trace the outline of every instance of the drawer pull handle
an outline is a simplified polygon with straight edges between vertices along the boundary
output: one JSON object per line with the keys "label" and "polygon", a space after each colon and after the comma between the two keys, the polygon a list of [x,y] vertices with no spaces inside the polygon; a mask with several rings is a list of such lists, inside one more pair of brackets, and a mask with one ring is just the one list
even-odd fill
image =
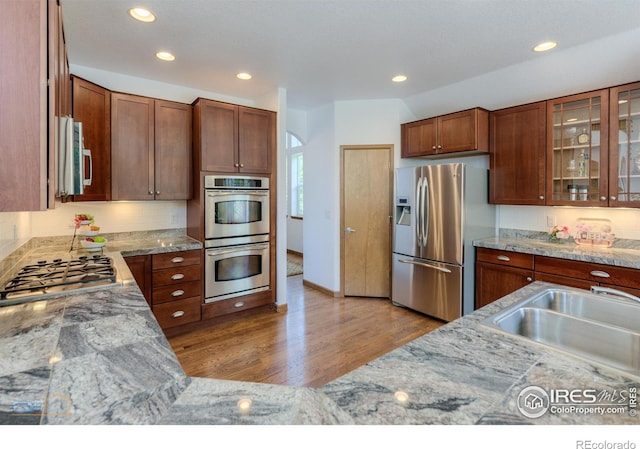
{"label": "drawer pull handle", "polygon": [[510,261],[510,258],[508,256],[500,255],[496,257],[498,258],[497,259],[502,261],[506,261],[506,262]]}
{"label": "drawer pull handle", "polygon": [[610,276],[607,272],[595,270],[590,272],[591,275],[596,277],[605,278],[610,278]]}
{"label": "drawer pull handle", "polygon": [[185,312],[180,310],[171,314],[171,315],[173,318],[177,318],[181,317],[185,315]]}
{"label": "drawer pull handle", "polygon": [[174,291],[170,294],[174,297],[176,297],[184,295],[184,290],[175,290],[177,291]]}
{"label": "drawer pull handle", "polygon": [[184,258],[182,257],[175,257],[171,259],[172,264],[173,263],[179,263],[184,262]]}
{"label": "drawer pull handle", "polygon": [[184,278],[184,274],[180,273],[178,273],[171,276],[172,281],[173,280],[179,280]]}
{"label": "drawer pull handle", "polygon": [[240,308],[244,306],[246,304],[242,301],[238,301],[240,302],[236,302],[234,305],[235,308]]}

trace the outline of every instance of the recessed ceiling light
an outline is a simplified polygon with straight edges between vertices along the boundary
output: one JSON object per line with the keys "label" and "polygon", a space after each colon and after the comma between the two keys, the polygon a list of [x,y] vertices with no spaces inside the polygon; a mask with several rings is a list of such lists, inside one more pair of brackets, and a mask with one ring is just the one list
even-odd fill
{"label": "recessed ceiling light", "polygon": [[137,7],[129,10],[129,14],[137,20],[144,22],[152,22],[156,19],[155,15],[148,10],[144,8]]}
{"label": "recessed ceiling light", "polygon": [[403,75],[397,75],[392,78],[392,81],[398,83],[403,82],[407,80],[407,76]]}
{"label": "recessed ceiling light", "polygon": [[237,78],[243,80],[248,80],[252,79],[252,75],[248,73],[244,72],[241,72],[236,75]]}
{"label": "recessed ceiling light", "polygon": [[534,47],[533,46],[533,51],[538,52],[542,52],[550,50],[556,47],[557,46],[557,42],[551,41],[547,41],[539,44]]}
{"label": "recessed ceiling light", "polygon": [[165,51],[160,51],[156,53],[156,57],[159,59],[166,61],[173,61],[175,60],[175,56],[169,52]]}

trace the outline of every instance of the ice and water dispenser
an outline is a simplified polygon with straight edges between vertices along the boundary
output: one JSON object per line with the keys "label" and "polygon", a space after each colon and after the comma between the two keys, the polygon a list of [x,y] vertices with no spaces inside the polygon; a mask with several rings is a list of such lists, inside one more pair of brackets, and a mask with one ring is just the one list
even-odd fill
{"label": "ice and water dispenser", "polygon": [[411,226],[411,206],[409,203],[409,197],[398,196],[396,199],[395,213],[396,221],[396,225]]}

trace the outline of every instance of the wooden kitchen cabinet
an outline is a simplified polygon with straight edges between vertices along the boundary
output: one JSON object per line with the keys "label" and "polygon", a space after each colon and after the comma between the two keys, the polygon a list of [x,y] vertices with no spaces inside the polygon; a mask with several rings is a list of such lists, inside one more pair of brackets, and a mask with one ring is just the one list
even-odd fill
{"label": "wooden kitchen cabinet", "polygon": [[188,250],[183,251],[149,255],[133,256],[124,258],[137,283],[160,325],[164,329],[172,328],[195,322],[200,321],[203,298],[202,269],[202,250]]}
{"label": "wooden kitchen cabinet", "polygon": [[194,148],[200,171],[228,173],[270,174],[272,169],[272,154],[275,150],[276,132],[275,112],[246,107],[204,99],[198,99],[194,104]]}
{"label": "wooden kitchen cabinet", "polygon": [[640,297],[640,270],[630,268],[543,256],[483,248],[476,248],[476,309],[490,303],[528,284],[533,280],[546,282],[588,290],[593,286],[600,286],[620,290],[631,294]]}
{"label": "wooden kitchen cabinet", "polygon": [[151,307],[151,255],[141,255],[139,256],[135,256],[123,257],[132,274],[137,284],[144,296],[147,302]]}
{"label": "wooden kitchen cabinet", "polygon": [[546,101],[534,103],[490,112],[490,156],[489,189],[490,204],[545,205],[545,171],[546,149]]}
{"label": "wooden kitchen cabinet", "polygon": [[531,255],[513,252],[483,248],[476,248],[475,309],[480,308],[512,292],[529,284],[534,278],[534,257]]}
{"label": "wooden kitchen cabinet", "polygon": [[107,201],[111,199],[111,94],[107,89],[78,77],[72,76],[73,94],[73,119],[83,124],[84,147],[91,151],[91,168],[85,166],[85,178],[92,178],[91,185],[84,186],[84,194],[74,196],[73,201]]}
{"label": "wooden kitchen cabinet", "polygon": [[547,138],[546,205],[608,206],[608,164],[609,160],[608,143],[609,121],[609,89],[605,89],[560,98],[547,101]]}
{"label": "wooden kitchen cabinet", "polygon": [[609,97],[610,105],[610,130],[609,163],[609,206],[622,207],[640,207],[640,82],[611,88]]}
{"label": "wooden kitchen cabinet", "polygon": [[3,111],[8,111],[0,121],[0,152],[2,159],[0,166],[0,212],[13,211],[36,211],[54,207],[55,185],[55,158],[57,143],[57,116],[70,114],[70,102],[66,96],[70,94],[68,87],[68,69],[61,14],[57,0],[13,0],[0,2],[0,53],[2,61],[2,73],[0,77],[0,87]]}
{"label": "wooden kitchen cabinet", "polygon": [[111,93],[112,193],[112,200],[165,200],[190,199],[192,192],[191,171],[191,109],[190,105],[119,93]]}
{"label": "wooden kitchen cabinet", "polygon": [[489,111],[481,108],[475,108],[446,115],[401,124],[401,157],[405,158],[414,157],[423,157],[443,155],[451,153],[487,153],[489,149]]}

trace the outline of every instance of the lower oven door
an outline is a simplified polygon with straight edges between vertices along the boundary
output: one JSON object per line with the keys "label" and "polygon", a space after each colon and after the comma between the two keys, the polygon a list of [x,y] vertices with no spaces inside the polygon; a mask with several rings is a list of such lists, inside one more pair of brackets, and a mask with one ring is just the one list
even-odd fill
{"label": "lower oven door", "polygon": [[269,243],[259,243],[216,248],[210,248],[206,250],[205,270],[205,302],[208,303],[262,291],[269,289],[270,268],[269,257]]}

